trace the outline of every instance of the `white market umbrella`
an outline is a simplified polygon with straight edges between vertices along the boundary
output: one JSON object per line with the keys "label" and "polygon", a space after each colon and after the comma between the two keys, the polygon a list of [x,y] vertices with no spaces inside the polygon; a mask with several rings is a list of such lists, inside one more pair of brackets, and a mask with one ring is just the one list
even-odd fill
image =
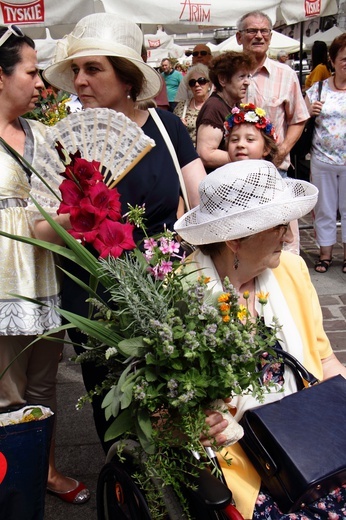
{"label": "white market umbrella", "polygon": [[235,26],[238,19],[246,12],[254,10],[261,10],[268,14],[274,23],[278,20],[284,20],[288,25],[320,16],[332,15],[337,12],[337,0],[248,0],[244,2],[226,2],[222,0],[211,0],[207,3],[191,2],[187,0],[171,0],[164,2],[160,0],[114,0],[41,0],[9,0],[1,2],[0,23],[7,25],[12,24],[20,25],[28,35],[34,38],[44,38],[44,29],[48,26],[53,39],[60,38],[67,34],[82,17],[95,12],[102,12],[113,13],[130,20],[141,25],[144,32],[143,24],[162,24],[167,31],[169,26],[178,27],[174,32],[187,32],[187,27],[196,26],[212,26],[216,27]]}
{"label": "white market umbrella", "polygon": [[[296,52],[300,50],[300,42],[274,30],[272,32],[271,42],[269,48],[269,54],[276,57],[277,53],[281,50],[285,50],[288,54]],[[214,45],[213,52],[218,51],[227,51],[231,50],[236,51],[242,51],[243,47],[237,43],[236,36],[235,34],[229,38],[218,45],[216,49]]]}
{"label": "white market umbrella", "polygon": [[336,37],[344,33],[343,32],[343,31],[336,26],[334,26],[324,32],[320,31],[309,37],[304,38],[304,42],[307,49],[311,49],[314,42],[318,40],[318,41],[322,41],[326,43],[328,47]]}

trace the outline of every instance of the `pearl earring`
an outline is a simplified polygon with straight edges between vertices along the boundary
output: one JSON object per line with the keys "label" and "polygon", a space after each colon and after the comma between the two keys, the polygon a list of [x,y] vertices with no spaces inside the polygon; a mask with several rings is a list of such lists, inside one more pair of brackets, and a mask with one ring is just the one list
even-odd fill
{"label": "pearl earring", "polygon": [[127,95],[127,99],[129,99],[130,101],[131,97],[130,93],[129,92]]}

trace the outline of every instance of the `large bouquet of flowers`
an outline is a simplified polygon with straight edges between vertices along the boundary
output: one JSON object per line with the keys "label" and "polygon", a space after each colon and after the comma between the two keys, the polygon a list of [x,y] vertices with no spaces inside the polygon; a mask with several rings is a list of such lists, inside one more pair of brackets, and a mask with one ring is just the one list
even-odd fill
{"label": "large bouquet of flowers", "polygon": [[[136,247],[130,234],[135,226],[141,226],[145,235],[145,213],[143,208],[131,208],[126,216],[126,223],[121,223],[118,190],[106,187],[99,172],[99,164],[88,163],[75,154],[70,154],[61,188],[62,200],[58,211],[71,213],[72,229],[68,232],[63,229],[41,208],[37,205],[44,216],[70,248],[66,248],[23,237],[11,237],[30,243],[35,243],[54,251],[76,262],[88,271],[93,279],[89,289],[90,300],[94,313],[91,319],[58,309],[67,320],[87,334],[86,353],[80,356],[80,360],[87,358],[108,367],[108,375],[101,387],[93,391],[105,393],[103,404],[107,418],[115,418],[106,434],[106,440],[115,439],[136,438],[147,455],[146,470],[161,480],[163,487],[171,484],[184,505],[182,486],[186,486],[186,471],[191,472],[191,452],[200,453],[202,458],[192,464],[198,466],[211,463],[203,457],[204,451],[199,438],[202,434],[208,437],[205,410],[231,396],[250,393],[260,400],[264,390],[259,377],[259,355],[275,343],[278,325],[273,318],[273,328],[267,329],[260,317],[252,317],[246,307],[239,305],[238,296],[227,278],[223,282],[223,291],[215,295],[208,287],[210,280],[197,270],[192,259],[186,259],[174,234],[167,230],[157,237],[146,237],[140,247]],[[95,280],[103,285],[109,296],[103,300],[95,291]],[[99,258],[90,253],[83,245],[89,242],[98,250]],[[105,224],[110,240],[99,240]],[[265,306],[268,295],[258,294],[259,301]],[[144,488],[148,479],[139,473],[138,478]],[[126,226],[125,236],[115,224]],[[91,396],[81,398],[80,403]]]}

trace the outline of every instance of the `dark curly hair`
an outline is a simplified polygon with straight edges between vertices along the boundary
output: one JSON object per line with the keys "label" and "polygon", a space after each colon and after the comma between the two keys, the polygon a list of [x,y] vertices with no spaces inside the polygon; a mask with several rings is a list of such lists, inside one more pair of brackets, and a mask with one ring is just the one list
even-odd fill
{"label": "dark curly hair", "polygon": [[248,70],[250,72],[254,67],[253,58],[248,54],[244,52],[227,51],[212,59],[209,65],[210,72],[209,76],[217,91],[222,91],[223,88],[220,83],[219,78],[223,77],[226,81],[230,81],[232,77],[242,69]]}

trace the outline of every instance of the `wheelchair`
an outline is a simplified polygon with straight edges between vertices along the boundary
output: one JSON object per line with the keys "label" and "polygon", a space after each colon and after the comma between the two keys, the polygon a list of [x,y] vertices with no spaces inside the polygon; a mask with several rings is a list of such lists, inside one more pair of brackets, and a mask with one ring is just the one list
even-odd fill
{"label": "wheelchair", "polygon": [[[99,475],[96,495],[98,520],[153,520],[145,498],[145,494],[135,482],[132,476],[136,471],[140,470],[140,464],[138,460],[138,453],[139,445],[136,441],[130,439],[114,443],[107,454],[106,461]],[[206,469],[202,469],[194,482],[194,490],[187,485],[185,494],[191,516],[196,520],[245,520],[236,508],[233,502],[232,494],[223,479],[222,473],[218,472],[220,479]],[[163,516],[166,520],[187,520],[187,517],[175,493],[168,485],[162,489],[165,509]],[[206,454],[216,466],[218,461],[213,451],[206,448]],[[153,485],[157,487],[158,483],[152,477]],[[121,459],[119,455],[119,450],[120,444],[122,449]]]}

